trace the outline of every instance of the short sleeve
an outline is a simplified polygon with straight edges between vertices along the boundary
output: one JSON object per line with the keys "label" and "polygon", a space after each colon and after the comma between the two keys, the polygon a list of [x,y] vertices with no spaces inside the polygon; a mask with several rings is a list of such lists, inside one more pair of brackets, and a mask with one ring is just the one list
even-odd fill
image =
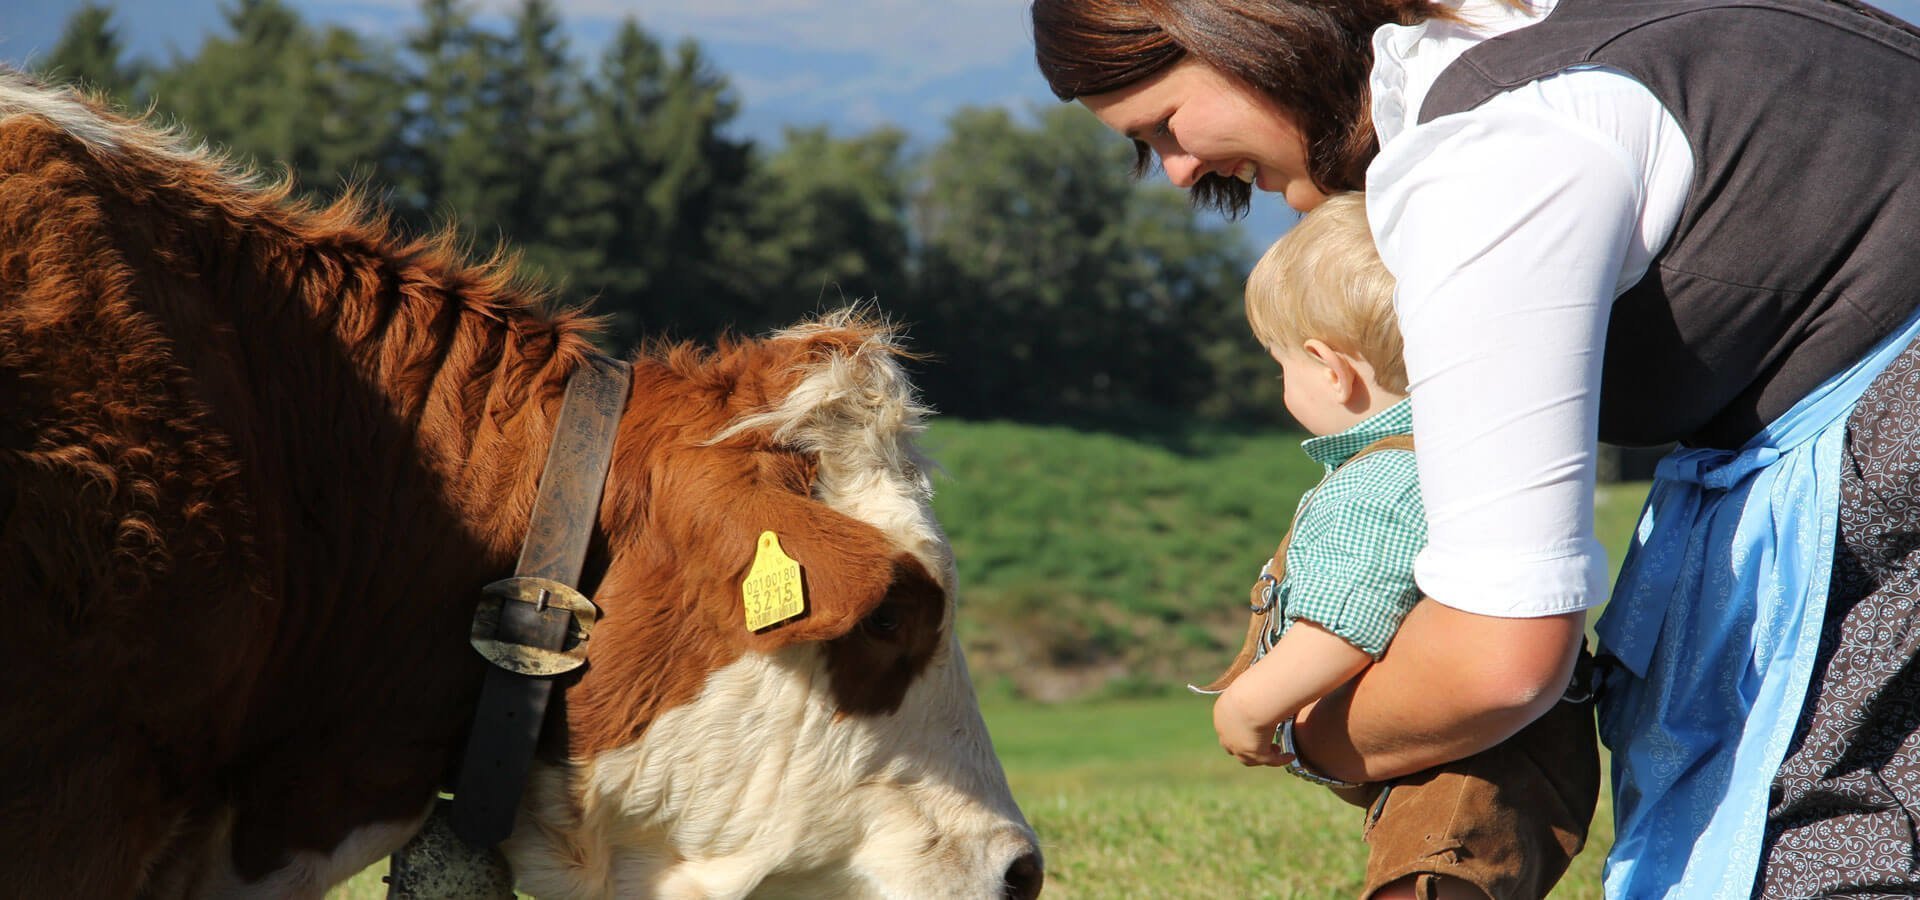
{"label": "short sleeve", "polygon": [[1403,619],[1420,597],[1413,576],[1413,563],[1426,539],[1425,517],[1416,478],[1414,453],[1383,452],[1352,462],[1326,483],[1307,505],[1287,554],[1286,586],[1282,617],[1289,623],[1304,618],[1335,634],[1377,659],[1385,650]]}
{"label": "short sleeve", "polygon": [[[1640,242],[1644,182],[1636,143],[1618,135],[1670,119],[1643,87],[1609,73],[1573,73],[1471,111],[1442,117],[1408,131],[1378,157],[1369,172],[1368,212],[1384,260],[1394,274],[1431,540],[1416,567],[1424,593],[1451,607],[1484,615],[1527,617],[1571,612],[1596,605],[1606,597],[1608,566],[1592,525],[1600,377],[1611,304],[1618,290],[1639,276],[1630,260]],[[1588,85],[1562,99],[1561,87]]]}

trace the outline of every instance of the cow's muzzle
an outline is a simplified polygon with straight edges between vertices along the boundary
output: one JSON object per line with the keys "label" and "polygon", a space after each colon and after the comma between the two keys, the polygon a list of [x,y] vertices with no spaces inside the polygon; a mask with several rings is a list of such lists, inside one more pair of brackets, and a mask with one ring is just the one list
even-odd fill
{"label": "cow's muzzle", "polygon": [[1002,898],[1006,900],[1031,900],[1040,894],[1044,879],[1044,867],[1040,853],[1036,850],[1028,850],[1011,862],[1003,878]]}

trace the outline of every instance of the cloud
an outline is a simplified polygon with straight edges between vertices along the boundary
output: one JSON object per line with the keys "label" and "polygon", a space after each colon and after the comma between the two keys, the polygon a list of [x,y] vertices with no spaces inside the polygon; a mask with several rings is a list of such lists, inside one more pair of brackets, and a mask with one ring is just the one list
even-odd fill
{"label": "cloud", "polygon": [[[733,0],[701,4],[662,3],[657,0],[640,0],[623,5],[654,8],[640,10],[641,21],[718,40],[819,52],[840,52],[871,57],[926,80],[978,67],[998,67],[1017,61],[1030,48],[1024,0],[858,0],[854,2],[818,2],[814,0],[779,0],[758,3]],[[620,6],[619,0],[572,0],[581,5]]]}
{"label": "cloud", "polygon": [[816,109],[839,107],[834,117],[852,125],[877,125],[913,106],[925,109],[932,93],[934,109],[953,106],[956,80],[1004,83],[1011,73],[1031,70],[1026,0],[713,0],[699,4],[661,0],[566,0],[569,15],[613,17],[633,13],[650,29],[689,34],[739,60],[745,48],[758,48],[774,58],[839,56],[851,64],[843,77],[826,81],[799,78],[788,82],[761,72],[753,84],[742,83],[743,96],[755,104],[795,102]]}
{"label": "cloud", "polygon": [[[692,4],[681,0],[555,0],[561,18],[576,25],[595,19],[611,24],[631,14],[653,33],[692,36],[704,43],[724,43],[818,53],[836,53],[872,58],[900,77],[925,81],[977,68],[1000,67],[1016,63],[1030,51],[1026,0],[704,0]],[[509,14],[518,0],[479,0],[477,7],[491,14]],[[383,5],[411,12],[417,0],[359,0],[364,5]]]}
{"label": "cloud", "polygon": [[[578,50],[591,57],[600,51],[592,36],[610,34],[619,21],[629,16],[666,41],[693,37],[728,76],[750,109],[780,107],[804,120],[826,118],[844,125],[867,126],[888,122],[889,114],[925,119],[912,113],[930,106],[940,108],[974,100],[965,86],[970,81],[999,94],[1009,80],[1033,76],[1026,0],[602,0],[555,0],[554,6]],[[349,10],[410,19],[417,15],[417,0],[350,0],[326,5],[330,16],[341,17]],[[510,16],[521,0],[476,0],[472,5],[489,18]],[[317,0],[298,0],[319,8]]]}

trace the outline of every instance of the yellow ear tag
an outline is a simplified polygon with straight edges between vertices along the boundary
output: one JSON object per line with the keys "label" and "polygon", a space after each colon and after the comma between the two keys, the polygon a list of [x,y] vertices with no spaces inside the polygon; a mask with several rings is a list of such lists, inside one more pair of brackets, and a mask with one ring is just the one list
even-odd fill
{"label": "yellow ear tag", "polygon": [[800,565],[794,560],[785,555],[774,532],[766,531],[759,536],[756,555],[748,574],[742,585],[746,624],[749,631],[757,631],[801,615],[805,610]]}

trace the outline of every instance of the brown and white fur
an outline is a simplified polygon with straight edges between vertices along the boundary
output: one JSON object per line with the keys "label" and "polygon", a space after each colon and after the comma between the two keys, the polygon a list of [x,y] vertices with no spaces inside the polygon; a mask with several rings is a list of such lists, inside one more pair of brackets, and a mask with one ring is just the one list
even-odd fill
{"label": "brown and white fur", "polygon": [[[31,896],[315,896],[404,843],[456,764],[484,665],[465,640],[477,588],[512,572],[567,376],[591,351],[592,319],[549,312],[504,259],[469,264],[448,235],[409,241],[353,200],[311,209],[168,133],[0,69],[0,617],[0,881]],[[890,329],[856,314],[835,314],[762,340],[653,348],[639,355],[583,585],[602,609],[585,672],[568,679],[549,717],[514,835],[503,845],[524,892],[553,897],[1030,897],[1040,889],[1039,852],[991,749],[953,632],[955,572],[912,438],[922,423]],[[806,615],[758,634],[746,630],[739,592],[760,532],[771,530],[804,569]]]}

